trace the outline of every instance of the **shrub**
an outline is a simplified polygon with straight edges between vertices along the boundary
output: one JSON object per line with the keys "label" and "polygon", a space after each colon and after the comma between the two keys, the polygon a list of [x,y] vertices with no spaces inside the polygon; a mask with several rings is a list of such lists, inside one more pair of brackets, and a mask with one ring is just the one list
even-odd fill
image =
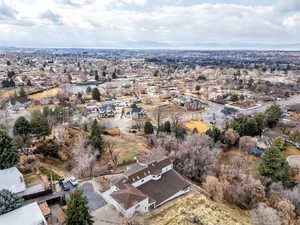
{"label": "shrub", "polygon": [[43,174],[47,176],[49,179],[49,180],[53,179],[51,180],[58,180],[62,177],[60,176],[55,172],[52,170],[42,167],[41,166],[40,170]]}

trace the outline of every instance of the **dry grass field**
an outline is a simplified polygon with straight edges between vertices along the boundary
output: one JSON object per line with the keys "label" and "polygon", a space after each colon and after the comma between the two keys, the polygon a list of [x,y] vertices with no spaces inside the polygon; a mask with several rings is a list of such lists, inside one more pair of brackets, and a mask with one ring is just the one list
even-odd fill
{"label": "dry grass field", "polygon": [[146,140],[142,138],[137,136],[127,135],[122,135],[120,136],[105,136],[105,140],[109,140],[110,142],[114,143],[115,147],[115,152],[118,154],[119,162],[131,160],[133,159],[136,154],[143,152],[148,152],[149,150],[147,146]]}
{"label": "dry grass field", "polygon": [[191,121],[189,121],[183,124],[189,129],[192,130],[196,128],[199,134],[200,133],[204,133],[209,129],[212,127],[208,124],[201,121],[193,120]]}
{"label": "dry grass field", "polygon": [[[172,201],[153,211],[148,219],[146,219],[145,224],[150,225],[190,225],[194,224],[217,225],[251,225],[250,220],[249,212],[241,210],[237,208],[233,207],[220,203],[214,202],[201,194],[189,194],[189,195],[179,198],[176,200]],[[198,223],[192,222],[196,218],[200,219]]]}
{"label": "dry grass field", "polygon": [[28,98],[35,100],[40,100],[44,98],[56,96],[59,93],[60,89],[58,88],[54,88],[46,91],[43,91],[43,92],[31,95],[28,96]]}

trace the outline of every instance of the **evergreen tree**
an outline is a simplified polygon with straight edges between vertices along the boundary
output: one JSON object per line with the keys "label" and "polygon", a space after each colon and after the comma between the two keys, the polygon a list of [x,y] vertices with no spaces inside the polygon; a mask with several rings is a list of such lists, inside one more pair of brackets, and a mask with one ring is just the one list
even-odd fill
{"label": "evergreen tree", "polygon": [[265,113],[266,117],[266,120],[268,124],[268,126],[272,127],[273,126],[274,126],[282,115],[283,113],[283,111],[280,106],[276,105],[273,105],[267,109]]}
{"label": "evergreen tree", "polygon": [[192,134],[198,134],[198,132],[197,128],[194,128],[192,132]]}
{"label": "evergreen tree", "polygon": [[213,142],[217,142],[220,138],[221,136],[221,132],[218,128],[214,127],[212,128],[211,128],[206,131],[206,135],[207,135],[213,139],[215,141]]}
{"label": "evergreen tree", "polygon": [[144,126],[144,133],[147,134],[153,134],[154,130],[152,123],[149,121],[147,121]]}
{"label": "evergreen tree", "polygon": [[86,90],[86,94],[88,94],[89,95],[92,91],[91,87],[89,85]]}
{"label": "evergreen tree", "polygon": [[103,139],[101,135],[101,131],[97,121],[95,118],[91,127],[90,142],[94,150],[97,157],[101,157],[102,154],[104,149],[104,144]]}
{"label": "evergreen tree", "polygon": [[27,86],[32,86],[31,80],[28,79],[27,82]]}
{"label": "evergreen tree", "polygon": [[168,133],[171,133],[171,123],[168,121],[167,120],[164,124],[164,131]]}
{"label": "evergreen tree", "polygon": [[21,207],[23,203],[23,199],[20,197],[15,195],[11,192],[8,190],[4,189],[0,191],[0,215],[1,215],[14,210]]}
{"label": "evergreen tree", "polygon": [[174,134],[175,132],[175,137],[178,139],[182,140],[186,138],[185,137],[187,134],[187,132],[185,128],[180,126],[177,126],[173,128]]}
{"label": "evergreen tree", "polygon": [[21,87],[19,94],[20,97],[27,97],[27,95],[23,87]]}
{"label": "evergreen tree", "polygon": [[263,156],[262,161],[259,167],[259,172],[262,176],[269,177],[274,182],[282,182],[283,186],[287,186],[290,184],[291,180],[291,170],[286,160],[281,154],[279,149],[273,146],[266,150]]}
{"label": "evergreen tree", "polygon": [[280,136],[276,137],[273,141],[272,146],[276,147],[277,148],[281,151],[285,151],[287,149],[287,145],[285,140],[284,137]]}
{"label": "evergreen tree", "polygon": [[92,91],[92,98],[95,100],[100,101],[100,93],[98,89],[99,88],[94,88]]}
{"label": "evergreen tree", "polygon": [[40,111],[33,111],[32,115],[31,124],[32,134],[34,134],[38,136],[46,136],[50,134],[51,133],[51,129],[48,122],[47,118],[44,117]]}
{"label": "evergreen tree", "polygon": [[15,135],[24,136],[22,137],[28,136],[31,132],[31,127],[30,123],[27,119],[23,117],[19,117],[16,121],[14,125],[13,131],[14,135]]}
{"label": "evergreen tree", "polygon": [[117,77],[115,70],[112,74],[112,79],[116,79]]}
{"label": "evergreen tree", "polygon": [[13,143],[13,140],[8,135],[5,131],[0,129],[0,169],[4,169],[9,168],[14,166],[18,163],[19,159],[18,153]]}
{"label": "evergreen tree", "polygon": [[99,76],[97,72],[95,75],[95,80],[98,81],[99,81]]}
{"label": "evergreen tree", "polygon": [[66,225],[92,225],[94,222],[92,217],[89,212],[88,203],[87,197],[83,196],[83,191],[81,190],[76,190],[70,194],[70,199],[67,203],[66,219],[65,224]]}
{"label": "evergreen tree", "polygon": [[254,118],[250,118],[246,120],[244,126],[244,132],[243,130],[244,135],[251,136],[256,136],[258,133],[258,126],[256,120]]}
{"label": "evergreen tree", "polygon": [[265,114],[263,113],[259,113],[257,114],[253,117],[256,121],[257,127],[257,135],[261,135],[263,131],[267,126],[267,122],[265,118]]}

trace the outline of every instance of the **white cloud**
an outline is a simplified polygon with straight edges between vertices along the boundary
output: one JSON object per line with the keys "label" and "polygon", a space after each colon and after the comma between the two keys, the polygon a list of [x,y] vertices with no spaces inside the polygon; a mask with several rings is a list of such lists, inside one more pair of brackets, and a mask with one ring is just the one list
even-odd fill
{"label": "white cloud", "polygon": [[[162,42],[176,42],[180,43],[187,42],[193,43],[208,42],[252,42],[275,43],[288,43],[299,42],[300,30],[300,13],[297,7],[300,0],[283,0],[268,6],[248,6],[237,4],[210,4],[206,3],[200,4],[179,5],[169,0],[160,0],[165,4],[158,5],[150,10],[146,10],[153,0],[33,0],[0,0],[0,12],[6,12],[0,15],[0,28],[6,27],[5,35],[0,35],[0,42],[12,45],[52,46],[97,47],[101,47],[109,43],[123,42],[128,40]],[[9,32],[14,35],[13,39],[9,38]],[[14,32],[17,25],[18,33]],[[282,5],[285,1],[289,5]]]}

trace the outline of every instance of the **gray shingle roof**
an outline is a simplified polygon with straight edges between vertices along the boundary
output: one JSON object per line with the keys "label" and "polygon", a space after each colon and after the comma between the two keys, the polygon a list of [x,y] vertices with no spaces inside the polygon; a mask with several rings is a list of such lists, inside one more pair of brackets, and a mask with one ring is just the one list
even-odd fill
{"label": "gray shingle roof", "polygon": [[11,167],[13,168],[3,169],[5,170],[0,170],[0,190],[5,189],[6,189],[14,193],[19,193],[25,191],[26,187],[25,182],[23,178],[23,176],[20,172],[16,167]]}

